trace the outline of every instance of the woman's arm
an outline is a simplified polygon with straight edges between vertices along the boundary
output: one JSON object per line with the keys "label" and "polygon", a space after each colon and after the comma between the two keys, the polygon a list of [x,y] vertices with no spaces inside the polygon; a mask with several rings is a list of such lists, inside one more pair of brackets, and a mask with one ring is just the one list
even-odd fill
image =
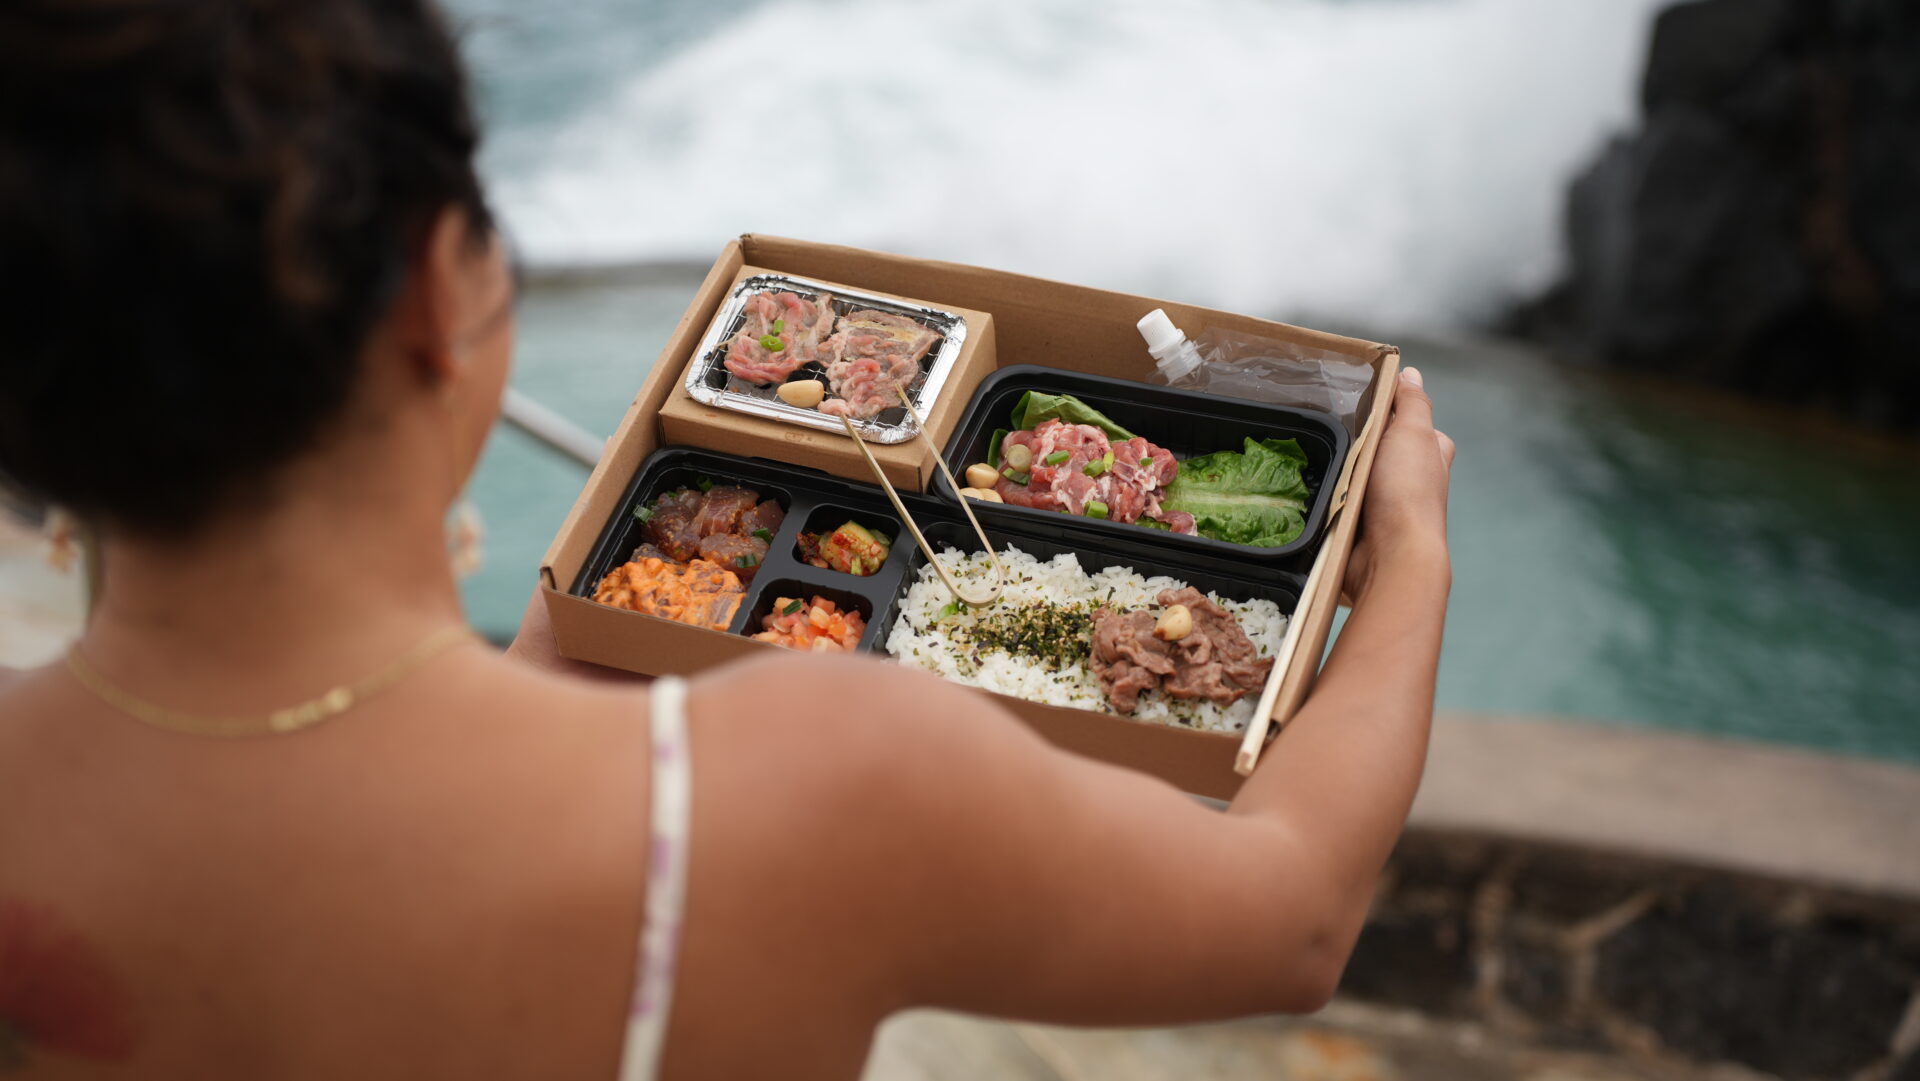
{"label": "woman's arm", "polygon": [[[1358,603],[1314,692],[1226,815],[1205,807],[1158,780],[1059,752],[975,693],[897,667],[808,657],[766,661],[702,686],[694,719],[698,804],[685,988],[689,1001],[778,1010],[842,987],[875,1017],[913,1004],[1085,1024],[1169,1023],[1264,1011],[1314,1009],[1330,996],[1360,928],[1374,881],[1400,829],[1421,772],[1448,580],[1443,528],[1447,454],[1417,384],[1402,385],[1364,508],[1363,539],[1352,567]],[[736,844],[705,844],[709,831],[730,833]]]}
{"label": "woman's arm", "polygon": [[1363,506],[1361,539],[1351,560],[1346,583],[1354,608],[1308,699],[1263,756],[1264,765],[1243,786],[1231,809],[1237,815],[1279,817],[1301,836],[1314,839],[1312,868],[1335,893],[1334,906],[1344,917],[1336,937],[1338,971],[1358,934],[1377,878],[1404,823],[1423,770],[1451,571],[1446,545],[1446,494],[1454,449],[1452,441],[1433,427],[1432,406],[1416,369],[1404,371]]}

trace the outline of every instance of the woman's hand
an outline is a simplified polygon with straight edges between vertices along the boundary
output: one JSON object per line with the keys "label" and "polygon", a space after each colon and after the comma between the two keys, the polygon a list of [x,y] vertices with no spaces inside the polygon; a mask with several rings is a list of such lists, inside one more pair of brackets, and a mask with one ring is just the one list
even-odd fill
{"label": "woman's hand", "polygon": [[1382,562],[1404,559],[1433,559],[1444,568],[1446,549],[1446,507],[1450,468],[1455,454],[1455,442],[1433,426],[1432,404],[1417,368],[1401,370],[1389,421],[1374,462],[1361,513],[1359,537],[1351,555],[1344,581],[1343,600],[1350,604],[1364,596]]}
{"label": "woman's hand", "polygon": [[507,656],[544,670],[579,677],[613,681],[648,682],[652,678],[599,665],[568,659],[559,654],[550,621],[549,611],[536,586],[515,638],[505,651]]}

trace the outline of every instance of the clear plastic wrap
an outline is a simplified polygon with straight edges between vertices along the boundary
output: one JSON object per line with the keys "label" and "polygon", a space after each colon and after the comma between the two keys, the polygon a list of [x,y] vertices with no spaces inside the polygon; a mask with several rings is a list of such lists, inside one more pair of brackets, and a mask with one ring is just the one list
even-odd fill
{"label": "clear plastic wrap", "polygon": [[[1346,355],[1230,330],[1204,329],[1193,342],[1204,362],[1172,385],[1226,397],[1315,410],[1337,416],[1351,435],[1358,435],[1360,400],[1372,380],[1373,370],[1367,363]],[[1165,382],[1157,373],[1154,381]]]}

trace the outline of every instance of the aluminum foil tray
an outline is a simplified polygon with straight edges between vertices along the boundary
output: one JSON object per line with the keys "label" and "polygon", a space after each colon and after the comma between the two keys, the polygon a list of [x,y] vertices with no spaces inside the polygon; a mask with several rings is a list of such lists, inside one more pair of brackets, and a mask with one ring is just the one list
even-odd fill
{"label": "aluminum foil tray", "polygon": [[[826,293],[836,317],[860,310],[877,310],[907,317],[942,335],[921,360],[921,374],[906,388],[916,410],[925,415],[945,385],[968,333],[964,318],[948,312],[791,276],[764,274],[742,279],[717,313],[688,366],[684,384],[691,397],[704,405],[734,410],[754,416],[844,434],[841,418],[787,404],[777,397],[775,385],[759,386],[736,378],[723,367],[728,344],[744,323],[746,299],[758,293],[789,291],[805,295]],[[905,407],[895,406],[870,419],[853,421],[863,440],[893,445],[915,437],[917,427]],[[788,380],[812,378],[827,382],[823,366],[816,363],[799,368]]]}

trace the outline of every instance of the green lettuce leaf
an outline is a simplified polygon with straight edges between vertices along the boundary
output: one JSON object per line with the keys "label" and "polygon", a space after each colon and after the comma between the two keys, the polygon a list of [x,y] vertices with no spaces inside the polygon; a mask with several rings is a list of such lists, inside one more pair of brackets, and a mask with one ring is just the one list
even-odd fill
{"label": "green lettuce leaf", "polygon": [[998,470],[1001,466],[1001,453],[1004,440],[1010,433],[1005,429],[996,429],[991,435],[986,462]]}
{"label": "green lettuce leaf", "polygon": [[1028,390],[1015,406],[1010,419],[1015,430],[1030,430],[1048,419],[1058,419],[1067,424],[1086,424],[1102,429],[1112,440],[1122,441],[1134,438],[1134,434],[1120,426],[1097,410],[1070,395],[1053,395]]}
{"label": "green lettuce leaf", "polygon": [[1304,529],[1304,514],[1312,496],[1301,474],[1308,462],[1297,441],[1273,439],[1257,442],[1249,437],[1242,452],[1222,451],[1181,462],[1178,475],[1162,500],[1162,508],[1193,513],[1199,535],[1218,540],[1257,547],[1276,547],[1295,540]]}

